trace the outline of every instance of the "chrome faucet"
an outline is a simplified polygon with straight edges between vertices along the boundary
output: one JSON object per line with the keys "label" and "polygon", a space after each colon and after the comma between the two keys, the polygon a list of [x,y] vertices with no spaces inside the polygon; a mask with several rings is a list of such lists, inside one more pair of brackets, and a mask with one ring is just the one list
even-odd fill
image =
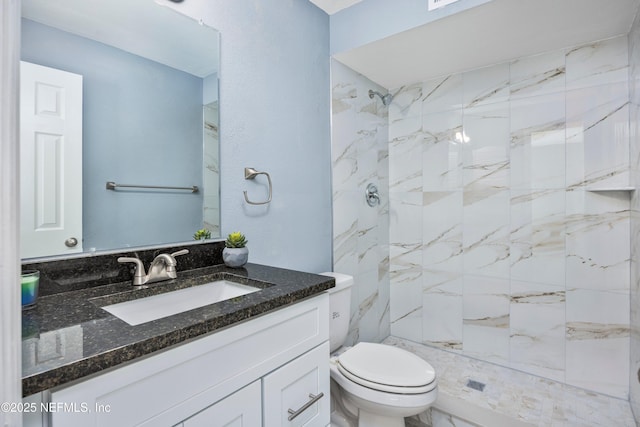
{"label": "chrome faucet", "polygon": [[145,273],[145,269],[141,260],[137,258],[127,257],[120,257],[116,260],[120,263],[135,263],[135,270],[132,282],[132,286],[139,286],[150,283],[173,279],[177,277],[175,257],[189,253],[188,249],[184,249],[171,254],[163,253],[156,256],[150,265],[148,274]]}

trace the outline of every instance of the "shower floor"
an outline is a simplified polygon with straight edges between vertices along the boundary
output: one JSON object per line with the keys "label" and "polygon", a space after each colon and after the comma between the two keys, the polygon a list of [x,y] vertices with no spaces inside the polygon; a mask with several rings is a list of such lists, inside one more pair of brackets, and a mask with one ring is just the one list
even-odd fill
{"label": "shower floor", "polygon": [[554,381],[409,341],[395,337],[388,337],[383,343],[406,349],[428,361],[435,369],[438,375],[439,398],[435,406],[439,410],[479,425],[496,426],[600,426],[607,427],[636,426],[628,401],[577,388]]}

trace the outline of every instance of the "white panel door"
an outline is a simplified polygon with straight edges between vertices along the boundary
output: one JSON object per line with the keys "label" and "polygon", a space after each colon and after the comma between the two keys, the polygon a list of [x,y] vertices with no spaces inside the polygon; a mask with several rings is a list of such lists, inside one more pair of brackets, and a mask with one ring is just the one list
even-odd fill
{"label": "white panel door", "polygon": [[21,61],[20,125],[21,233],[21,258],[27,258],[81,252],[82,248],[82,76],[51,68]]}

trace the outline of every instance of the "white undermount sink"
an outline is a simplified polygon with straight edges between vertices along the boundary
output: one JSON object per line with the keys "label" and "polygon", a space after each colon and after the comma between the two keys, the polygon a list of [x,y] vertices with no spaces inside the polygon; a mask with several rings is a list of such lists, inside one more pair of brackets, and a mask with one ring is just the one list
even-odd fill
{"label": "white undermount sink", "polygon": [[235,283],[227,280],[218,280],[213,282],[161,294],[101,307],[130,325],[137,325],[222,301],[261,290],[261,288]]}

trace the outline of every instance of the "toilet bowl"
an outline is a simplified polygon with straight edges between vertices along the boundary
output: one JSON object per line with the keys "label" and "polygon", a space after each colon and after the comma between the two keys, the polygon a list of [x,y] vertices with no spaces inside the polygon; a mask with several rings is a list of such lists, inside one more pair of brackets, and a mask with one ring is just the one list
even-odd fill
{"label": "toilet bowl", "polygon": [[434,370],[428,363],[411,353],[402,349],[381,344],[360,342],[339,355],[332,356],[330,362],[330,372],[332,380],[339,386],[338,390],[344,406],[352,418],[358,417],[358,426],[404,426],[404,418],[424,412],[434,403],[437,397],[437,382]]}
{"label": "toilet bowl", "polygon": [[353,426],[366,427],[400,427],[405,425],[403,418],[419,414],[429,408],[437,399],[437,381],[435,371],[431,365],[411,352],[395,347],[376,343],[360,342],[351,347],[339,347],[345,342],[348,330],[352,277],[338,273],[321,273],[334,277],[337,285],[330,292],[331,321],[330,330],[331,357],[330,362],[332,414],[332,425],[343,427]]}

